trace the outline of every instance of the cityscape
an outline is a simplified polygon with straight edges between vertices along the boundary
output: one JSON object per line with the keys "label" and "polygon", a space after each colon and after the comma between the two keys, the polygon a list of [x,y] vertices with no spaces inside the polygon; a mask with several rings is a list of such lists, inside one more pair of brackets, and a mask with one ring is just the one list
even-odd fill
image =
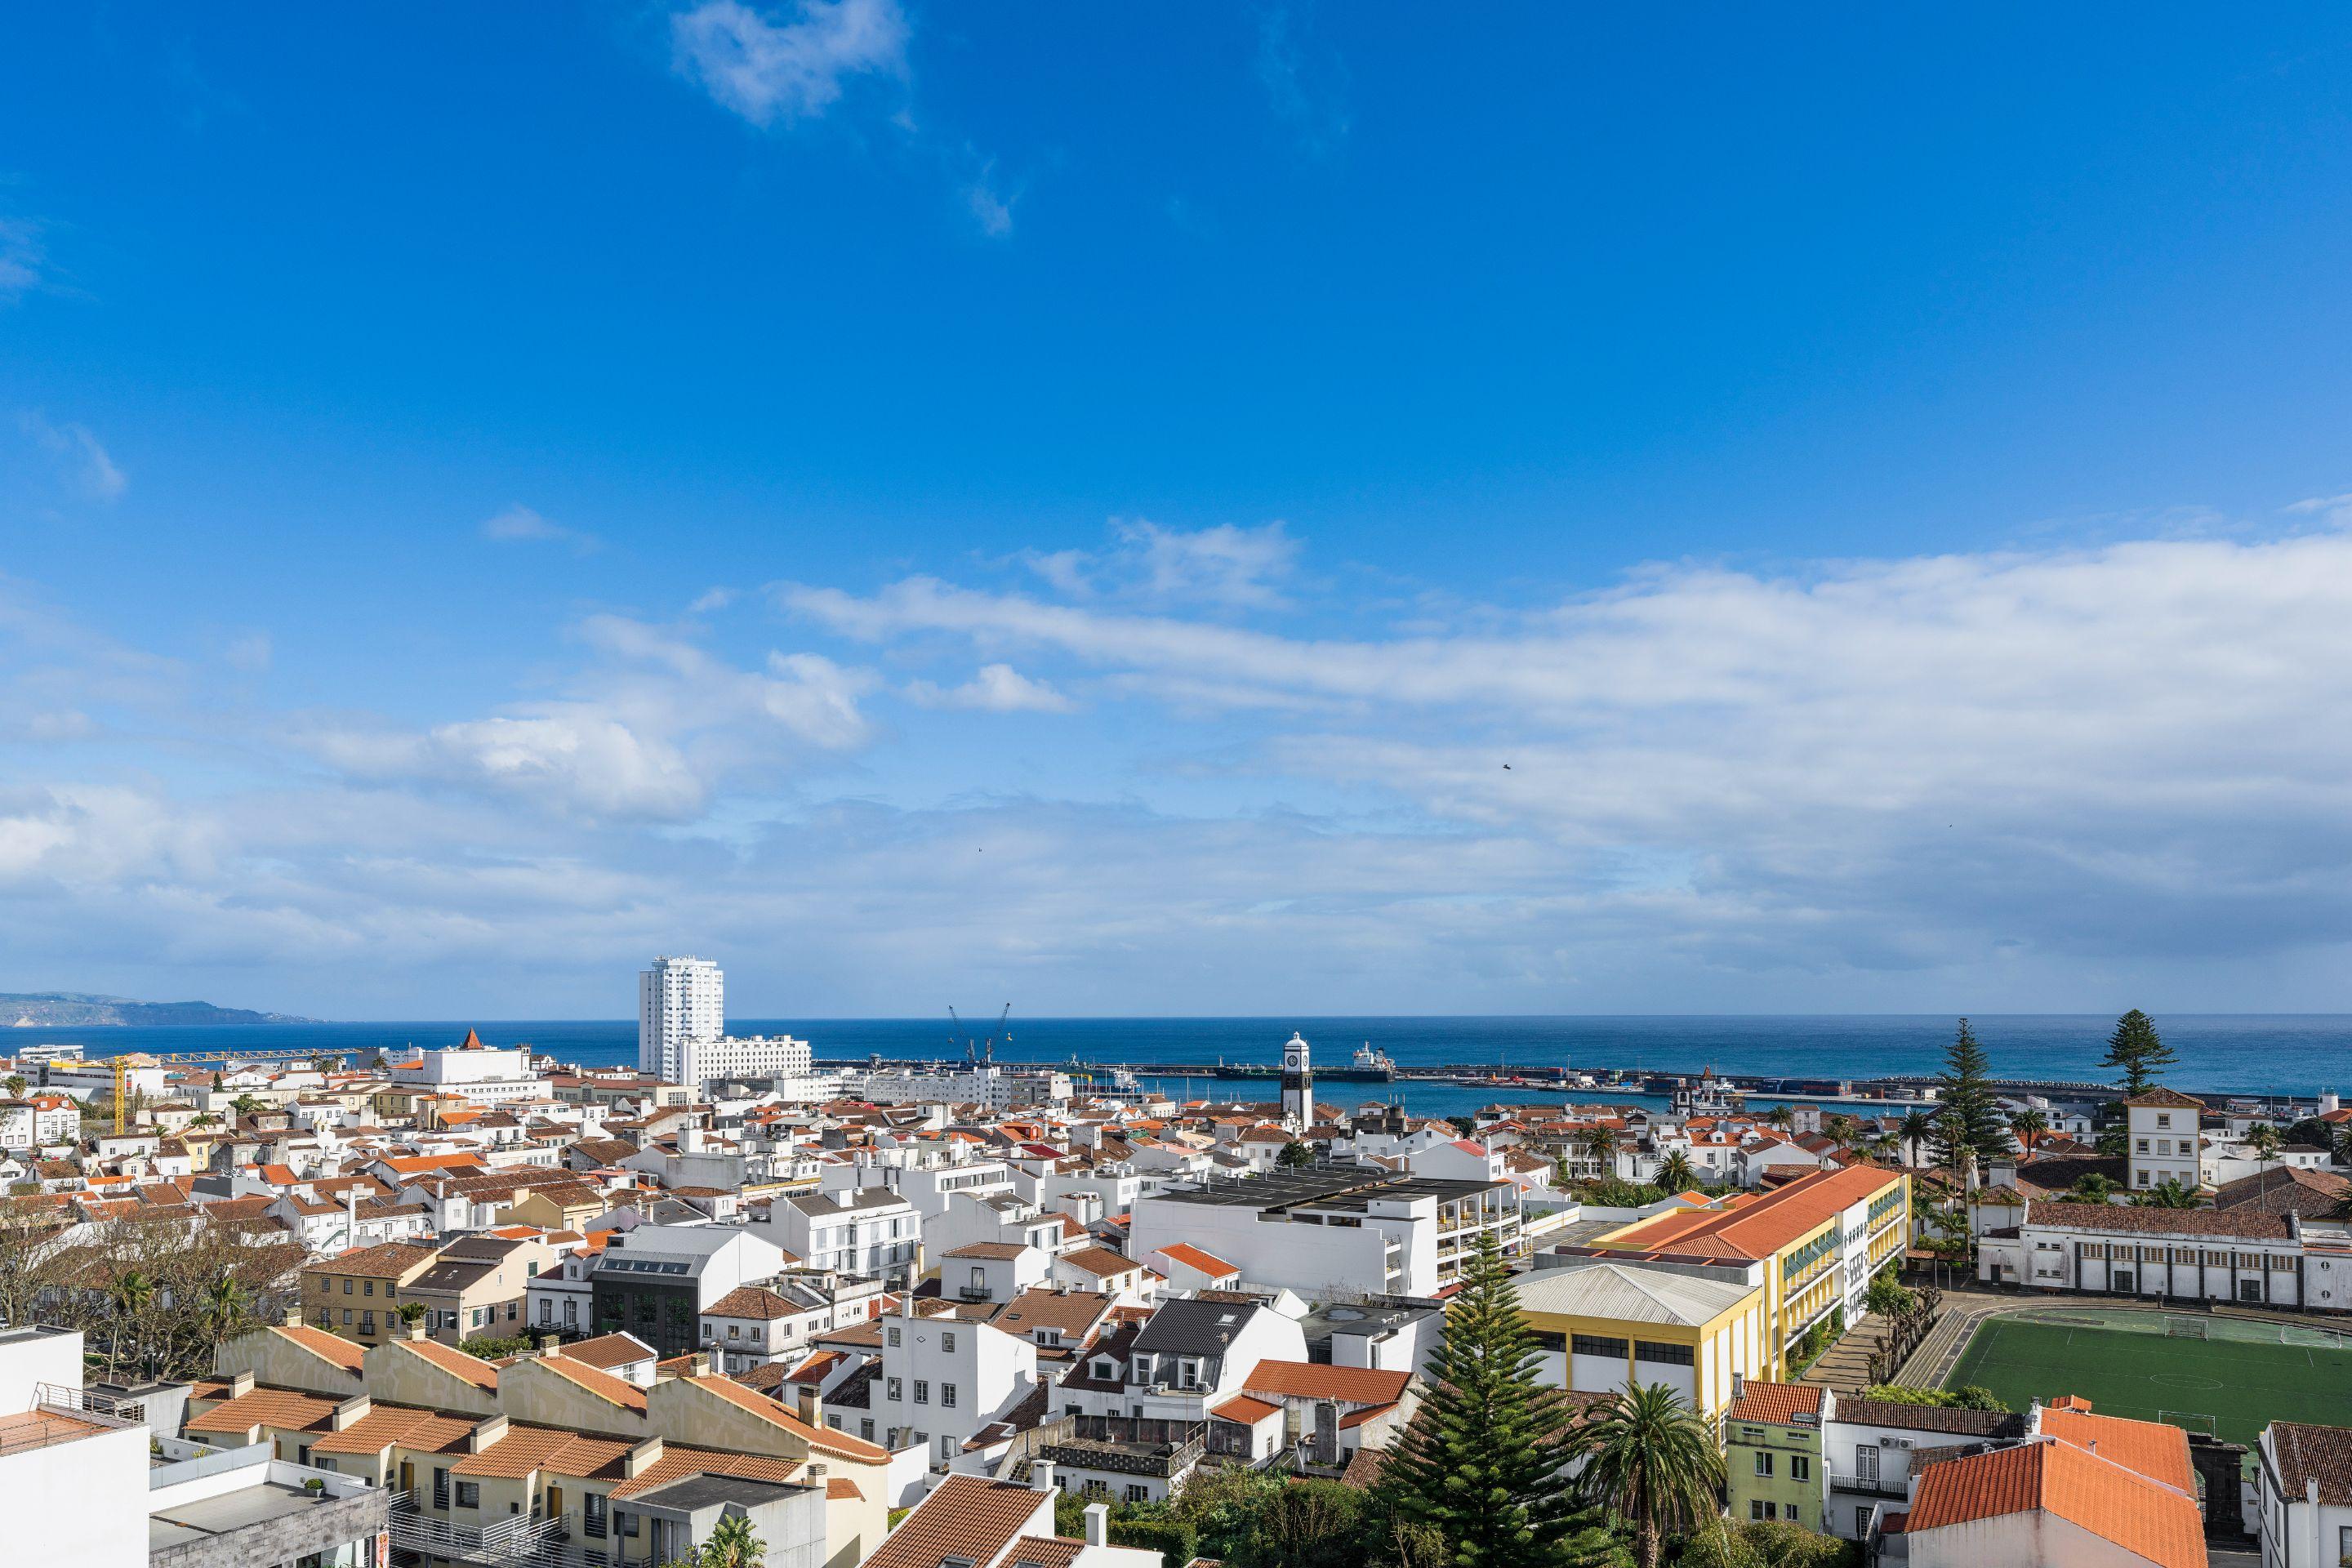
{"label": "cityscape", "polygon": [[2352,1568],[2352,6],[1751,6],[759,0],[30,5],[0,3],[0,1568]]}

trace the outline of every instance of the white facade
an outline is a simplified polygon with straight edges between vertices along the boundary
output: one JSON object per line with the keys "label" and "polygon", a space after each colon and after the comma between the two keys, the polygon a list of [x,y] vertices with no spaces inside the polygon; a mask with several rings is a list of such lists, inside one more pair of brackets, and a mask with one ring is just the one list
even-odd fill
{"label": "white facade", "polygon": [[[737,1037],[723,1034],[713,1039],[686,1039],[677,1045],[678,1077],[677,1080],[699,1093],[715,1085],[729,1081],[757,1083],[778,1079],[798,1081],[812,1076],[813,1054],[808,1041],[787,1036]],[[823,1097],[813,1093],[794,1098],[815,1099]]]}
{"label": "white facade", "polygon": [[535,1100],[551,1098],[548,1083],[530,1069],[530,1052],[523,1048],[497,1048],[476,1046],[430,1049],[420,1052],[414,1064],[394,1066],[388,1076],[404,1086],[429,1087],[435,1093],[457,1096],[473,1104],[488,1105],[526,1099]]}
{"label": "white facade", "polygon": [[[0,1557],[13,1563],[75,1563],[89,1568],[142,1568],[149,1559],[149,1434],[145,1426],[87,1415],[88,1426],[61,1424],[46,1433],[30,1421],[0,1441],[0,1513],[8,1522]],[[81,1333],[39,1329],[0,1330],[0,1421],[27,1416],[43,1406],[60,1415],[85,1415]]]}
{"label": "white facade", "polygon": [[[2352,1498],[2326,1488],[2315,1475],[2303,1473],[2301,1489],[2290,1490],[2283,1480],[2280,1426],[2275,1424],[2265,1427],[2259,1438],[2259,1494],[2256,1516],[2263,1568],[2332,1568],[2352,1557]],[[2347,1435],[2336,1429],[2305,1427],[2291,1436],[2337,1448]]]}
{"label": "white facade", "polygon": [[2194,1192],[2202,1183],[2199,1103],[2189,1098],[2161,1090],[2126,1101],[2128,1184],[2134,1190],[2155,1188],[2169,1179]]}
{"label": "white facade", "polygon": [[966,1441],[1029,1395],[1037,1380],[1036,1352],[1032,1342],[979,1321],[915,1316],[910,1302],[900,1316],[885,1318],[881,1372],[870,1399],[877,1427],[887,1435],[886,1447],[923,1446],[933,1468],[944,1471]]}
{"label": "white facade", "polygon": [[898,1194],[881,1187],[777,1196],[761,1217],[755,1212],[752,1230],[770,1236],[774,1244],[798,1258],[803,1268],[901,1281],[911,1279],[919,1267],[924,1235],[923,1220],[914,1205]]}
{"label": "white facade", "polygon": [[688,1083],[684,1047],[690,1042],[716,1041],[724,1035],[723,973],[716,963],[690,956],[659,956],[640,975],[639,1069],[673,1083]]}

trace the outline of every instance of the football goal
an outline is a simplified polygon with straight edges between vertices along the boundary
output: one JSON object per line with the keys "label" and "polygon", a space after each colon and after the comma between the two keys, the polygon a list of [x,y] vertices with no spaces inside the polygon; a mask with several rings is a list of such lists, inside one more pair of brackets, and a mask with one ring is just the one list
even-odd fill
{"label": "football goal", "polygon": [[2211,1436],[2216,1435],[2215,1417],[2210,1414],[2163,1410],[2159,1409],[2158,1417],[2161,1423],[2173,1425],[2189,1432],[2200,1433]]}
{"label": "football goal", "polygon": [[2208,1320],[2200,1317],[2169,1316],[2167,1320],[2167,1336],[2204,1340],[2210,1338]]}

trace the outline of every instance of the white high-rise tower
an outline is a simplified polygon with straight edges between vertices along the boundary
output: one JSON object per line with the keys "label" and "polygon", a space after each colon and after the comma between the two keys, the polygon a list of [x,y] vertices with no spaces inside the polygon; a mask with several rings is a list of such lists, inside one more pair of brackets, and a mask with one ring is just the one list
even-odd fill
{"label": "white high-rise tower", "polygon": [[659,956],[640,974],[639,1068],[669,1082],[685,1082],[689,1065],[688,1047],[693,1043],[718,1040],[724,1033],[723,973],[716,963],[690,956]]}

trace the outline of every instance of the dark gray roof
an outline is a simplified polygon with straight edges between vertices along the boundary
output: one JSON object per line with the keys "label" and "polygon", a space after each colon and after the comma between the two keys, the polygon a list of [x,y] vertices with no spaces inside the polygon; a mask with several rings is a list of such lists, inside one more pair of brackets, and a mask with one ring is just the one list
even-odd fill
{"label": "dark gray roof", "polygon": [[1134,1342],[1136,1351],[1208,1356],[1222,1355],[1255,1312],[1265,1310],[1255,1303],[1226,1300],[1177,1299],[1162,1302]]}

